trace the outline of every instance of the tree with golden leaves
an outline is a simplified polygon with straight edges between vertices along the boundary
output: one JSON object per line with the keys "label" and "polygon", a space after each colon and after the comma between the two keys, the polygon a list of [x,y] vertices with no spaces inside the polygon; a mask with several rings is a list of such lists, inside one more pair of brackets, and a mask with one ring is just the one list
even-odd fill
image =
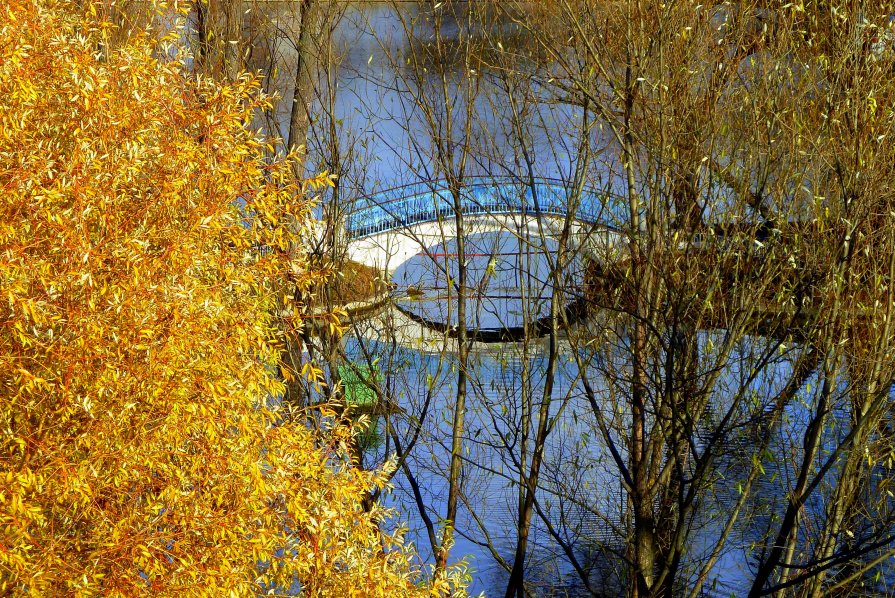
{"label": "tree with golden leaves", "polygon": [[265,160],[265,141],[248,127],[254,113],[268,103],[250,76],[226,85],[190,76],[175,33],[160,40],[140,34],[117,46],[98,4],[50,0],[8,0],[0,13],[0,297],[0,593],[43,595],[253,595],[301,590],[308,595],[423,595],[450,590],[454,580],[428,580],[399,535],[380,529],[386,512],[376,505],[366,512],[360,504],[369,489],[384,483],[384,473],[354,469],[347,454],[351,432],[322,416],[319,429],[308,429],[306,414],[291,412],[277,402],[284,384],[274,376],[281,345],[273,315],[291,293],[283,281],[314,284],[297,241],[309,220],[309,191],[328,183],[325,176],[297,183],[287,160]]}

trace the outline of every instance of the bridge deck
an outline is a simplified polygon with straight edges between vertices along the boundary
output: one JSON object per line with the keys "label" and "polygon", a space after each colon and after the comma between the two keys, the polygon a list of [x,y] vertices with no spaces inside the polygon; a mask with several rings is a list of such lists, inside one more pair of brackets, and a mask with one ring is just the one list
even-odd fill
{"label": "bridge deck", "polygon": [[[454,217],[454,198],[444,180],[407,185],[383,191],[362,199],[349,214],[346,226],[349,237],[355,239],[403,228],[413,224]],[[530,213],[534,215],[565,216],[575,196],[563,181],[551,179],[537,179],[534,185],[522,184],[518,179],[509,177],[488,177],[467,180],[461,190],[461,213],[470,215]],[[601,223],[610,228],[617,228],[625,221],[624,206],[604,193],[588,187],[579,197],[575,216],[578,220],[590,223]]]}

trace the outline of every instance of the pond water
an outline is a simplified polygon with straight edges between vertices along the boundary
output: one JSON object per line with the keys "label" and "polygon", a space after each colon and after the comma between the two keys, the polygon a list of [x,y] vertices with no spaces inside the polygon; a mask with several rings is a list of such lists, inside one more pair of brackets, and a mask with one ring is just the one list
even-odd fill
{"label": "pond water", "polygon": [[[459,535],[453,553],[455,559],[466,555],[474,572],[472,590],[499,593],[508,576],[494,558],[494,553],[511,562],[515,543],[515,517],[519,475],[511,457],[525,393],[540,390],[547,359],[540,349],[525,357],[519,347],[508,344],[481,348],[472,354],[469,371],[471,394],[468,405],[464,460],[463,504],[456,524]],[[437,521],[446,508],[450,429],[450,409],[455,391],[455,355],[424,352],[373,341],[368,338],[348,340],[347,350],[358,362],[374,355],[380,366],[408,415],[390,420],[400,438],[412,437],[420,420],[424,420],[419,443],[409,459],[410,469],[417,481],[428,516]],[[608,471],[592,465],[600,460],[600,443],[587,442],[589,425],[584,414],[583,398],[574,383],[575,373],[566,361],[558,376],[557,405],[563,404],[569,415],[562,420],[563,433],[556,435],[545,460],[544,487],[561,485],[600,492],[592,502],[605,514],[621,515],[621,486]],[[549,595],[553,593],[576,595],[581,585],[570,565],[561,558],[546,529],[536,521],[533,527],[532,547],[526,574]],[[395,478],[395,491],[384,500],[397,508],[410,526],[411,537],[426,557],[432,558],[411,485],[402,471]],[[589,515],[580,505],[568,504],[544,505],[570,523],[566,533],[588,533],[591,541],[611,542],[611,534],[601,532],[598,517]],[[385,453],[391,448],[385,441],[370,451]],[[588,558],[587,552],[594,548],[581,543],[582,558]]]}
{"label": "pond water", "polygon": [[[321,82],[321,100],[314,105],[308,141],[307,172],[326,170],[340,174],[340,190],[348,200],[384,189],[441,178],[444,172],[432,157],[436,152],[431,118],[441,121],[435,134],[444,135],[445,117],[440,77],[434,65],[422,66],[417,74],[410,65],[421,56],[429,56],[424,44],[433,37],[432,23],[420,17],[413,24],[403,21],[388,2],[351,2],[336,24],[333,37],[333,67]],[[448,100],[452,104],[453,144],[455,152],[469,140],[469,153],[463,164],[464,176],[527,176],[526,159],[534,163],[537,177],[570,180],[576,163],[579,140],[576,133],[582,126],[581,108],[549,100],[539,83],[506,77],[502,69],[467,70],[461,60],[444,65]],[[287,138],[292,95],[295,47],[283,38],[275,46],[280,62],[273,86],[283,100],[277,104],[276,121],[280,137]],[[296,28],[291,19],[291,2],[266,2],[263,9],[283,32]],[[623,182],[614,159],[618,152],[608,150],[603,183],[622,190]],[[446,40],[457,35],[458,26],[448,20],[441,28]],[[405,19],[421,11],[413,2],[400,2]],[[605,133],[598,129],[593,134],[602,140]],[[408,38],[408,29],[415,35],[413,44]],[[520,55],[528,51],[523,40]],[[475,86],[466,85],[473,78]]]}
{"label": "pond water", "polygon": [[[563,344],[550,409],[556,430],[549,437],[539,484],[540,517],[534,518],[525,575],[542,596],[620,595],[620,553],[626,533],[622,526],[625,498],[620,478],[593,417],[570,346]],[[473,573],[472,591],[500,595],[508,578],[498,559],[511,562],[515,545],[515,517],[519,495],[519,448],[523,410],[541,405],[547,358],[543,345],[526,346],[510,343],[476,344],[468,367],[470,389],[464,445],[462,504],[456,524],[458,536],[452,557],[466,556]],[[385,504],[396,507],[409,529],[410,537],[428,560],[432,557],[418,503],[434,522],[445,513],[450,452],[451,408],[456,390],[456,355],[451,352],[422,351],[389,341],[388,335],[379,335],[380,325],[371,322],[363,335],[347,339],[346,353],[354,363],[371,363],[382,373],[380,380],[405,411],[402,415],[376,419],[380,442],[368,448],[366,458],[379,462],[396,447],[381,434],[389,424],[406,447],[412,437],[418,440],[407,461],[415,483],[411,484],[405,471],[397,472],[394,491],[384,497]],[[732,448],[717,470],[732,481],[717,480],[710,504],[704,504],[693,523],[692,543],[686,557],[695,563],[706,557],[723,526],[725,514],[739,496],[736,483],[751,464],[751,452]],[[761,532],[763,519],[751,518],[749,525],[736,527],[733,541],[713,569],[710,595],[729,595],[748,579],[749,545]],[[768,475],[759,480],[758,502],[780,500],[781,476],[793,475],[784,465],[767,464]],[[579,564],[588,571],[591,590],[587,590],[556,538],[568,544]],[[782,439],[804,424],[805,414],[796,409],[791,411],[791,423],[780,430]],[[600,384],[599,366],[592,362],[588,368],[592,383]],[[778,385],[785,379],[786,366],[782,363]],[[775,385],[773,380],[765,379],[763,392]],[[728,374],[732,383],[737,373],[733,367]],[[421,496],[413,495],[415,484]]]}

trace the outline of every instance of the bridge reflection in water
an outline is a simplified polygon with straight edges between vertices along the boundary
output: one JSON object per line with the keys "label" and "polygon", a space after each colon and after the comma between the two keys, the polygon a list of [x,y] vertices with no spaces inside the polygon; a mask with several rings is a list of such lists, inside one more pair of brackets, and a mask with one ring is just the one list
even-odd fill
{"label": "bridge reflection in water", "polygon": [[[466,239],[466,258],[468,287],[465,323],[475,339],[482,341],[504,341],[517,339],[529,334],[539,334],[549,327],[550,303],[554,285],[548,256],[556,254],[558,243],[554,238],[539,239],[537,245],[508,232],[487,232],[468,235]],[[407,315],[421,323],[450,333],[458,324],[456,288],[449,281],[457,280],[459,264],[456,248],[456,239],[449,239],[426,252],[422,252],[403,263],[394,273],[392,279],[398,286],[397,307]],[[576,259],[565,268],[562,300],[564,305],[574,302],[583,277],[580,259]]]}

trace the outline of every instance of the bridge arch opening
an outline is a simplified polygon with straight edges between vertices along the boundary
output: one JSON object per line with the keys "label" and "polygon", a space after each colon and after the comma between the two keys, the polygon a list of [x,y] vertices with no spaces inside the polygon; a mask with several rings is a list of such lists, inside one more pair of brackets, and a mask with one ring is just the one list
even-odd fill
{"label": "bridge arch opening", "polygon": [[[532,239],[505,231],[474,232],[465,237],[468,286],[466,294],[466,326],[470,337],[481,342],[500,342],[517,340],[527,335],[542,335],[549,329],[554,280],[551,261],[558,251],[558,240],[553,237]],[[392,281],[396,288],[396,306],[407,316],[428,327],[451,334],[455,332],[459,323],[457,279],[460,261],[456,238],[450,238],[421,251],[398,266],[392,274]],[[584,269],[577,258],[563,270],[560,283],[562,310],[569,309],[579,298]]]}

